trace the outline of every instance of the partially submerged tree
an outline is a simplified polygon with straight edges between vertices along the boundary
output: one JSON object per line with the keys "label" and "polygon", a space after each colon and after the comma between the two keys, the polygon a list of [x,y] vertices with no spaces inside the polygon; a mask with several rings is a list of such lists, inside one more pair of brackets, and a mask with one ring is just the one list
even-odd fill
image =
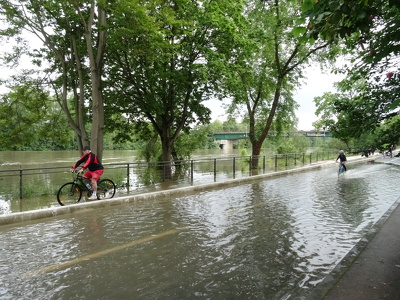
{"label": "partially submerged tree", "polygon": [[172,2],[148,1],[144,3],[130,3],[129,8],[123,0],[114,12],[115,20],[122,21],[111,25],[108,63],[111,67],[107,71],[114,84],[108,89],[109,96],[115,101],[110,109],[115,113],[125,114],[134,125],[136,130],[147,130],[147,123],[150,122],[161,141],[165,178],[171,178],[171,164],[175,143],[182,132],[188,132],[191,126],[198,124],[207,124],[210,120],[210,110],[202,103],[210,97],[212,92],[219,89],[219,82],[226,58],[230,57],[232,41],[237,34],[236,29],[242,16],[242,1],[223,0],[219,1],[176,1]]}
{"label": "partially submerged tree", "polygon": [[283,128],[290,129],[296,122],[294,111],[297,105],[293,99],[293,91],[298,84],[302,74],[302,68],[306,65],[313,54],[317,54],[328,46],[329,42],[316,42],[313,36],[306,30],[296,27],[296,22],[302,22],[298,10],[297,4],[292,1],[276,0],[269,2],[249,1],[247,14],[250,26],[242,34],[249,38],[242,41],[242,47],[238,47],[239,54],[231,61],[230,68],[231,73],[226,78],[227,86],[233,97],[231,112],[238,111],[246,111],[243,115],[249,121],[249,135],[252,146],[252,162],[253,168],[257,168],[262,145],[272,128],[279,133]]}

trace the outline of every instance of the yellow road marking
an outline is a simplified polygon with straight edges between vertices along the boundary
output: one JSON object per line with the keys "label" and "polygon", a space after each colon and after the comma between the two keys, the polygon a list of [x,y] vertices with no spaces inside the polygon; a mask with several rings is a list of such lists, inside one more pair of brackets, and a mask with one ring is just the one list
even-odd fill
{"label": "yellow road marking", "polygon": [[46,273],[60,270],[76,264],[106,255],[110,253],[134,246],[163,237],[174,234],[181,231],[187,228],[177,228],[179,229],[170,230],[156,235],[143,238],[121,245],[108,249],[91,254],[79,257],[59,264],[53,265],[40,269],[32,271],[27,272],[21,275],[21,278],[24,279],[37,276]]}

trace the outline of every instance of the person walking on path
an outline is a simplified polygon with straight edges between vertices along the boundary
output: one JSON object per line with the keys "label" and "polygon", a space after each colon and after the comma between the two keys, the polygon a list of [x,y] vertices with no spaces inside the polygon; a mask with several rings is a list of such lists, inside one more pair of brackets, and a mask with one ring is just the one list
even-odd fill
{"label": "person walking on path", "polygon": [[81,173],[87,169],[88,169],[82,177],[85,181],[90,182],[92,186],[93,192],[89,199],[97,199],[97,182],[104,171],[104,167],[98,160],[97,156],[91,152],[91,148],[88,146],[84,146],[82,151],[83,155],[74,165],[70,170],[72,173],[79,165],[83,164],[82,168],[77,173]]}
{"label": "person walking on path", "polygon": [[339,154],[336,160],[337,163],[338,159],[340,160],[340,164],[342,164],[344,168],[345,171],[347,171],[347,168],[345,164],[346,164],[347,160],[346,156],[345,155],[343,150],[341,150],[340,149]]}

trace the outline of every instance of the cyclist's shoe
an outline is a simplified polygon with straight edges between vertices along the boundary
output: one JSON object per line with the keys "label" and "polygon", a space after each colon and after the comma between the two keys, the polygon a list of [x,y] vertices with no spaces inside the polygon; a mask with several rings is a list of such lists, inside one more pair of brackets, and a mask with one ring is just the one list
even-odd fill
{"label": "cyclist's shoe", "polygon": [[97,200],[97,195],[92,195],[87,199],[92,200]]}

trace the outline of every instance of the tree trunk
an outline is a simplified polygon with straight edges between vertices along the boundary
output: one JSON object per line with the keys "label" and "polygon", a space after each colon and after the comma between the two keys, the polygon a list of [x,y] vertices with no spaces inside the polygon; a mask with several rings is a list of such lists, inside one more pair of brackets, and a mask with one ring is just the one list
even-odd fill
{"label": "tree trunk", "polygon": [[97,155],[99,160],[101,161],[103,153],[103,148],[104,126],[104,107],[102,91],[100,85],[101,85],[100,78],[101,75],[96,72],[92,72],[92,96],[93,104],[92,109],[93,115],[91,133],[91,147],[93,152]]}
{"label": "tree trunk", "polygon": [[163,135],[164,135],[161,140],[162,140],[162,170],[163,174],[162,175],[164,180],[170,180],[172,177],[172,163],[171,159],[172,149],[172,145],[170,139],[167,135],[167,134],[166,130],[163,130]]}
{"label": "tree trunk", "polygon": [[[96,5],[96,1],[91,2],[91,8],[90,15],[86,23],[83,19],[83,24],[86,24],[85,29],[85,37],[90,64],[91,76],[92,98],[92,111],[93,115],[91,133],[91,146],[92,150],[98,157],[101,162],[103,153],[104,121],[104,107],[102,85],[103,57],[106,44],[106,11],[101,7],[97,5],[97,11],[95,14]],[[96,43],[93,43],[93,23],[97,12],[98,23],[97,26],[98,30]],[[94,44],[97,46],[97,51],[95,51]]]}
{"label": "tree trunk", "polygon": [[252,147],[252,158],[251,169],[258,169],[259,158],[261,151],[262,145],[266,138],[268,134],[275,116],[276,110],[278,106],[281,94],[282,82],[283,79],[279,78],[275,90],[274,98],[268,118],[260,137],[256,140],[255,133],[255,127],[254,112],[249,114],[250,120],[250,130],[249,134]]}
{"label": "tree trunk", "polygon": [[259,162],[259,158],[263,141],[257,140],[259,141],[254,141],[254,143],[252,143],[252,151],[251,164],[251,168],[254,169],[258,169]]}

